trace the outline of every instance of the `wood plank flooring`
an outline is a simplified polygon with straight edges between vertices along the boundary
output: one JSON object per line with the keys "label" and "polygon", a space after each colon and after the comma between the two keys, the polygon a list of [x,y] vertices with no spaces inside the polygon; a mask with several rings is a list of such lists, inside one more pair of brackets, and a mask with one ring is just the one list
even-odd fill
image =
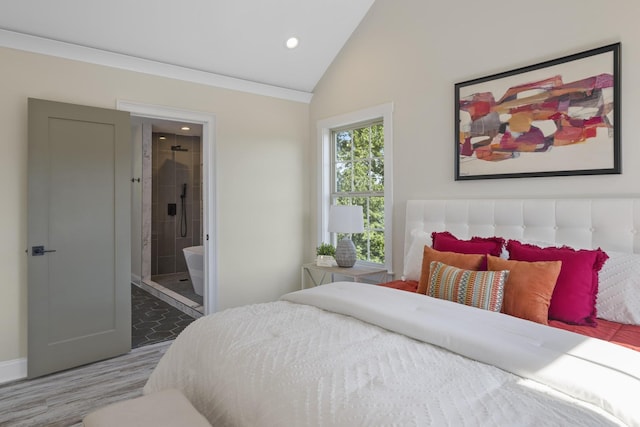
{"label": "wood plank flooring", "polygon": [[153,369],[172,341],[167,341],[134,349],[125,355],[66,371],[31,380],[24,380],[0,386],[0,427],[57,427],[82,426],[81,420],[89,412],[112,403],[142,395],[142,389]]}

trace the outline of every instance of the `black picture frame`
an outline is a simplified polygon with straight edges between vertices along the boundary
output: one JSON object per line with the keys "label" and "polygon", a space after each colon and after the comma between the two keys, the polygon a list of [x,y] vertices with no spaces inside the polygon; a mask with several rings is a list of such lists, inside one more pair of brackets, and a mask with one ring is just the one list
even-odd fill
{"label": "black picture frame", "polygon": [[548,61],[455,84],[455,180],[610,174],[621,174],[620,111],[620,42]]}

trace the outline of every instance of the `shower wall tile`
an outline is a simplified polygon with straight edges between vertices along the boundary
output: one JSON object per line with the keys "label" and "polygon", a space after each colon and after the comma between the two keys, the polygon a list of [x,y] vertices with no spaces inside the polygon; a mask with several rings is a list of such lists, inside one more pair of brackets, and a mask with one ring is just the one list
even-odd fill
{"label": "shower wall tile", "polygon": [[[193,230],[192,219],[190,214],[193,210],[192,205],[186,202],[185,207],[187,221],[186,226],[186,235],[182,237],[183,225],[180,211],[176,217],[175,239],[187,238],[191,239],[193,235],[192,230]],[[178,209],[181,209],[180,205],[178,205]]]}
{"label": "shower wall tile", "polygon": [[198,137],[192,137],[192,140],[193,152],[198,154],[199,156],[202,151],[202,146],[200,142],[200,138]]}
{"label": "shower wall tile", "polygon": [[158,168],[157,168],[155,180],[159,186],[175,185],[175,163],[172,158],[172,152],[164,152],[160,151],[162,152],[158,152],[159,159]]}
{"label": "shower wall tile", "polygon": [[158,274],[167,274],[172,273],[176,271],[175,264],[176,257],[173,255],[169,256],[158,256]]}
{"label": "shower wall tile", "polygon": [[168,134],[162,134],[162,136],[165,136],[165,139],[160,139],[161,134],[154,134],[155,138],[154,137],[155,146],[154,148],[159,151],[170,152],[173,145],[177,145],[176,135]]}
{"label": "shower wall tile", "polygon": [[199,187],[195,187],[192,193],[196,195],[193,199],[192,205],[192,209],[189,213],[189,217],[193,220],[199,220],[200,218],[200,212],[202,204],[201,203],[201,199],[200,194],[201,192]]}
{"label": "shower wall tile", "polygon": [[187,197],[191,197],[190,196],[192,192],[192,187],[190,173],[189,169],[176,169],[175,192],[175,198],[178,202],[182,193],[183,188],[183,184],[187,183]]}
{"label": "shower wall tile", "polygon": [[176,271],[187,271],[187,267],[183,251],[183,248],[194,246],[193,240],[190,238],[180,238],[176,240]]}
{"label": "shower wall tile", "polygon": [[168,204],[172,203],[176,203],[175,190],[175,185],[160,185],[157,198],[158,204],[158,210],[156,214],[159,221],[165,221],[176,218],[168,215]]}
{"label": "shower wall tile", "polygon": [[180,253],[177,253],[176,255],[175,268],[176,272],[187,272],[188,270],[185,259],[184,260],[184,255]]}
{"label": "shower wall tile", "polygon": [[175,256],[176,247],[175,234],[175,228],[176,226],[175,221],[163,221],[159,223],[158,244],[158,256],[163,257],[171,255],[171,256]]}
{"label": "shower wall tile", "polygon": [[[194,150],[194,146],[193,142],[195,138],[199,140],[199,138],[190,136],[182,135],[176,135],[176,140],[177,144],[189,150],[189,152],[193,152]],[[188,152],[184,152],[185,154]]]}
{"label": "shower wall tile", "polygon": [[[153,274],[164,274],[187,271],[182,248],[201,244],[202,204],[202,176],[201,142],[199,137],[193,137],[178,135],[166,135],[166,140],[159,140],[159,134],[154,134],[152,148],[152,178],[151,191],[153,196],[151,225],[153,241],[155,247],[152,257],[155,261],[152,266]],[[187,237],[181,237],[181,197],[183,186],[186,182],[187,190],[185,201],[187,224]],[[176,216],[169,216],[167,212],[169,203],[176,203]],[[189,151],[171,151],[171,146],[179,145]]]}
{"label": "shower wall tile", "polygon": [[172,159],[177,169],[189,169],[191,162],[191,151],[172,151]]}
{"label": "shower wall tile", "polygon": [[192,238],[194,247],[195,246],[199,246],[203,244],[202,242],[201,235],[202,237],[201,221],[199,220],[194,220],[193,223],[193,229],[194,233]]}
{"label": "shower wall tile", "polygon": [[194,185],[196,184],[201,186],[202,178],[201,174],[202,166],[200,162],[200,156],[198,155],[196,160],[195,158],[197,154],[195,154],[194,157],[193,168],[192,166],[193,174],[193,179],[195,183]]}
{"label": "shower wall tile", "polygon": [[157,275],[158,273],[158,240],[159,239],[155,238],[151,240],[152,247],[151,250],[151,275]]}

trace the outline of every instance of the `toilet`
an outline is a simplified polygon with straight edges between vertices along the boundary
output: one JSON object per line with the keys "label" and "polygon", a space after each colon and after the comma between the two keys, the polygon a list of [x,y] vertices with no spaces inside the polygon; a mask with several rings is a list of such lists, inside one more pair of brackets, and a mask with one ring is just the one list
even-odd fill
{"label": "toilet", "polygon": [[193,246],[189,247],[183,248],[183,252],[194,291],[198,295],[203,296],[204,284],[204,273],[203,268],[204,264],[203,260],[204,256],[204,246]]}

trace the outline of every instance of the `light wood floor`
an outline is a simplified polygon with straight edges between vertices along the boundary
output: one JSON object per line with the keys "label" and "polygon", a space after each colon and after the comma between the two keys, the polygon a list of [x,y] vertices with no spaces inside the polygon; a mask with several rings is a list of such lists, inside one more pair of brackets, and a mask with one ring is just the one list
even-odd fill
{"label": "light wood floor", "polygon": [[151,372],[172,341],[167,341],[135,349],[125,355],[97,363],[31,380],[20,381],[0,386],[0,427],[55,427],[82,426],[81,420],[88,413],[97,408],[119,401],[139,396]]}

